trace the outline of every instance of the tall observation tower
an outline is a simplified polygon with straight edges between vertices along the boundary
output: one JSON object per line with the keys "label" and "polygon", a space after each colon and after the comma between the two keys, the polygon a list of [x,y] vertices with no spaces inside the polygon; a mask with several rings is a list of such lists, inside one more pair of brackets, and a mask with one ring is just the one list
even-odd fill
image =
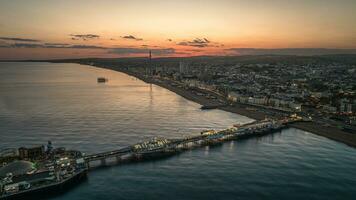
{"label": "tall observation tower", "polygon": [[152,53],[150,49],[149,51],[149,55],[148,64],[146,70],[146,75],[152,75],[152,65],[151,67],[152,64],[152,60],[151,62],[152,58]]}

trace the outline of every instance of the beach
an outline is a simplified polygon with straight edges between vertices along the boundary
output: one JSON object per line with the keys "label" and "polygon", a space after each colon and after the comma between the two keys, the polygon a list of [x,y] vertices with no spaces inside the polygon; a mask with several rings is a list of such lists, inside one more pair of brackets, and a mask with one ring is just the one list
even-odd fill
{"label": "beach", "polygon": [[[197,95],[197,91],[189,90],[181,87],[177,87],[168,80],[157,79],[153,78],[149,78],[137,73],[131,72],[118,67],[98,65],[94,65],[97,67],[105,68],[121,72],[137,78],[144,81],[144,82],[154,84],[167,89],[187,99],[195,102],[201,105],[209,106],[213,106],[217,105],[217,109],[220,109],[229,112],[234,113],[248,117],[252,119],[259,120],[271,117],[270,115],[266,113],[261,111],[257,108],[253,108],[252,106],[240,104],[232,105],[223,105],[218,101],[220,97],[215,94],[208,91],[205,91],[217,97],[217,99],[213,99],[207,98],[203,95]],[[319,135],[330,139],[336,141],[340,142],[352,147],[356,148],[356,135],[342,130],[336,127],[324,126],[315,122],[298,122],[289,126]]]}

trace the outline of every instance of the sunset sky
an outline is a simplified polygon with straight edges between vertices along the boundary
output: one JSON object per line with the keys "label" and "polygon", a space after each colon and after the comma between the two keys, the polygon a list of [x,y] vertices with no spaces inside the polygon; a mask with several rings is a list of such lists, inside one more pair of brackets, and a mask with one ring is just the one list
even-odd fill
{"label": "sunset sky", "polygon": [[0,5],[0,59],[42,59],[96,57],[117,57],[142,56],[147,54],[148,49],[152,49],[154,56],[234,55],[242,54],[239,50],[246,48],[278,49],[283,48],[311,48],[356,49],[356,0],[212,0],[78,0],[74,1],[54,0],[39,1],[31,0],[1,0]]}

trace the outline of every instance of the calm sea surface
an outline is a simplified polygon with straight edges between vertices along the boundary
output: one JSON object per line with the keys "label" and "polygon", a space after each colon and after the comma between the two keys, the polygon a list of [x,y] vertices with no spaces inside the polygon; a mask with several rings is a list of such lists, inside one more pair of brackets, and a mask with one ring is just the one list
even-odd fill
{"label": "calm sea surface", "polygon": [[[148,84],[122,73],[75,64],[23,63],[0,63],[0,149],[4,148],[44,144],[50,139],[55,145],[90,153],[116,149],[157,136],[172,138],[187,135],[196,134],[205,129],[222,129],[237,123],[245,123],[252,120],[246,117],[217,110],[201,111],[199,105],[158,86]],[[118,199],[223,199],[343,199],[356,199],[356,149],[307,132],[295,129],[288,129],[281,132],[260,138],[227,143],[218,147],[193,150],[167,159],[105,168],[90,172],[87,180],[64,194],[52,199],[79,199],[83,200]],[[105,84],[97,84],[96,79],[101,76],[106,77],[110,80]]]}

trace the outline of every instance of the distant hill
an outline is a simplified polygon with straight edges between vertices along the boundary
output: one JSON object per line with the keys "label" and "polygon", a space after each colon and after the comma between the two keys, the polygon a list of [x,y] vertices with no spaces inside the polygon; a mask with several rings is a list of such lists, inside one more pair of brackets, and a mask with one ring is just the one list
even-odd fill
{"label": "distant hill", "polygon": [[226,49],[226,51],[230,52],[236,55],[236,54],[241,55],[286,55],[307,56],[312,56],[325,55],[346,54],[356,54],[356,49],[342,49],[320,48],[280,48],[274,49],[252,48],[229,48],[231,49]]}
{"label": "distant hill", "polygon": [[[278,63],[293,64],[311,64],[315,63],[324,64],[334,63],[356,65],[356,54],[335,54],[331,55],[306,56],[284,55],[253,55],[231,56],[207,56],[185,57],[176,57],[154,58],[152,60],[153,63],[157,65],[168,65],[168,66],[172,64],[177,65],[180,61],[184,61],[193,64],[197,64],[197,63],[202,65],[206,64],[215,65],[225,65],[225,66],[237,64],[237,63],[244,64],[274,64]],[[148,63],[148,58],[144,57],[133,57],[129,58],[93,58],[71,59],[45,60],[23,60],[29,62],[45,62],[74,63],[81,63],[86,64],[91,63],[114,64],[120,65],[135,66],[143,65]]]}

